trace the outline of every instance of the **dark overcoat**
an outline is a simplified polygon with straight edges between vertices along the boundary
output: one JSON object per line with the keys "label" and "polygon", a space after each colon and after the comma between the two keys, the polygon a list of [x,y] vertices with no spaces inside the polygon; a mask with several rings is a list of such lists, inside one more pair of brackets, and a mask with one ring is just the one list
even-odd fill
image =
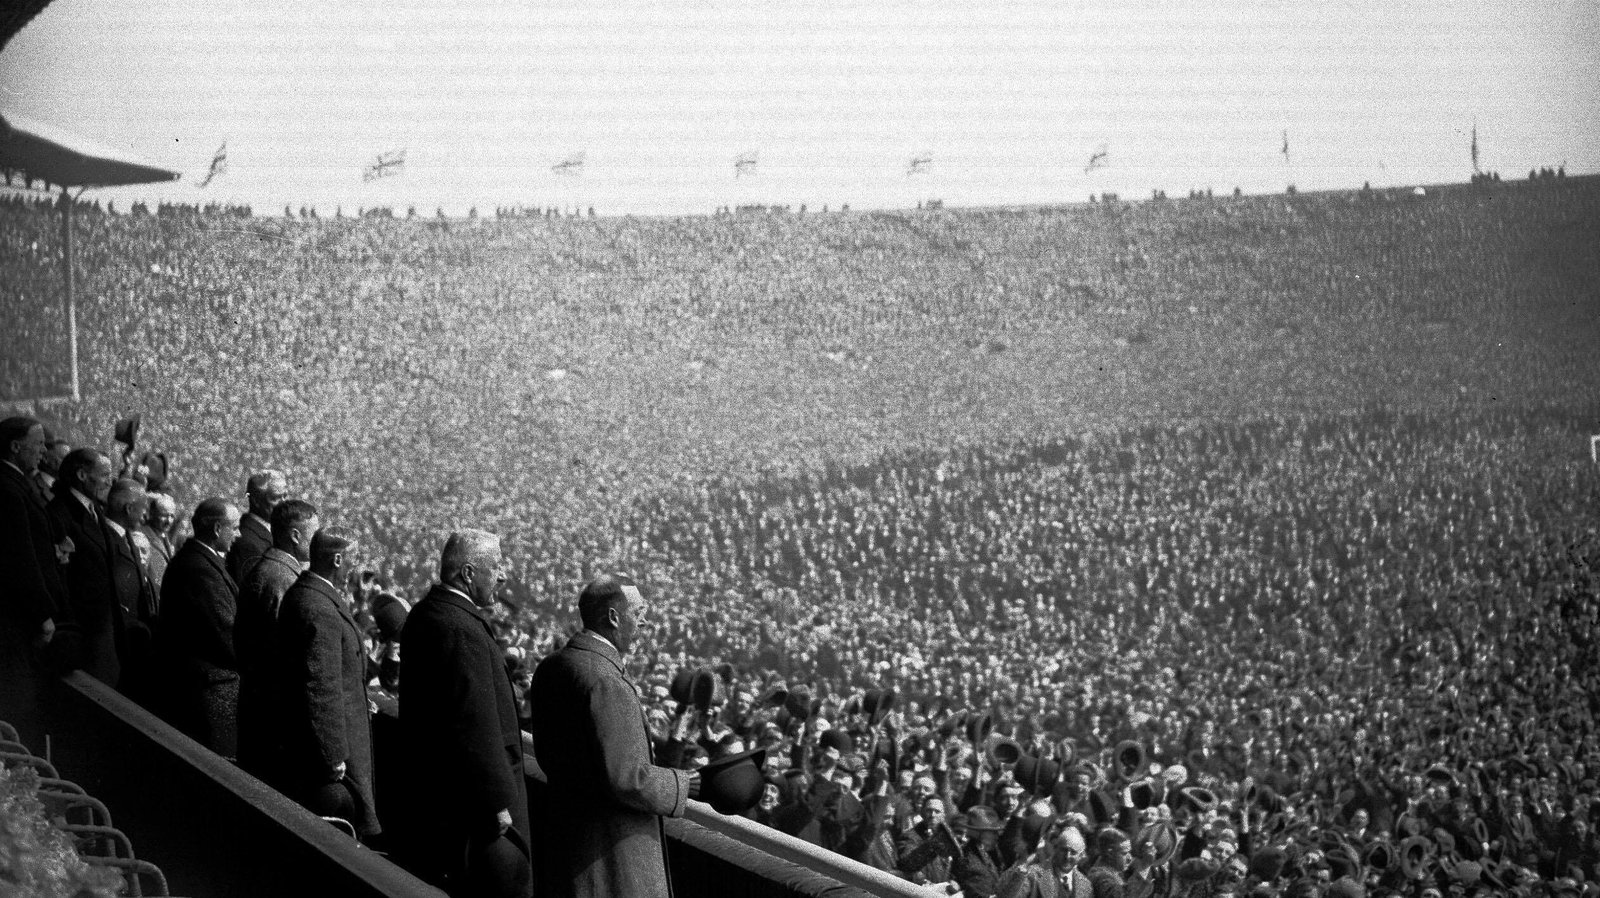
{"label": "dark overcoat", "polygon": [[88,509],[73,491],[67,490],[54,497],[47,509],[56,532],[71,539],[73,547],[69,562],[61,569],[72,620],[82,641],[80,661],[83,670],[105,683],[116,687],[120,681],[123,619],[116,590],[113,555],[115,536],[102,517]]}
{"label": "dark overcoat", "polygon": [[37,502],[27,476],[13,465],[0,461],[0,703],[8,709],[9,721],[18,728],[25,743],[36,751],[43,751],[43,736],[41,691],[47,679],[36,641],[45,620],[52,620],[58,627],[65,623],[66,599],[55,548],[56,537],[44,505]]}
{"label": "dark overcoat", "polygon": [[272,685],[270,670],[277,616],[284,597],[300,576],[303,566],[297,558],[273,546],[252,564],[240,586],[234,630],[234,643],[240,676],[238,720],[240,765],[250,773],[280,787],[285,786],[273,762],[281,758],[279,732],[273,727],[278,713],[272,706],[276,691]]}
{"label": "dark overcoat", "polygon": [[253,562],[264,554],[273,544],[269,523],[252,512],[244,515],[240,523],[240,532],[226,556],[226,570],[236,583],[242,583]]}
{"label": "dark overcoat", "polygon": [[120,535],[113,528],[109,528],[114,590],[123,624],[120,690],[140,703],[149,701],[156,687],[153,681],[153,628],[158,600],[147,570],[127,532]]}
{"label": "dark overcoat", "polygon": [[433,882],[458,882],[463,875],[469,845],[493,841],[497,834],[496,813],[508,808],[524,853],[531,844],[522,742],[511,678],[487,619],[465,596],[437,585],[409,613],[401,638],[401,688],[399,702],[404,794],[400,795],[403,846],[416,872]]}
{"label": "dark overcoat", "polygon": [[[683,815],[687,800],[688,772],[654,766],[638,690],[626,677],[619,653],[608,642],[584,631],[538,665],[531,687],[535,757],[549,781],[552,813],[560,817],[545,837],[540,895],[648,898],[671,895],[666,863],[662,817]],[[412,686],[408,669],[404,689]]]}
{"label": "dark overcoat", "polygon": [[236,723],[239,680],[233,634],[238,589],[217,553],[192,537],[176,552],[162,583],[160,627],[157,636],[157,652],[167,685],[166,710],[173,725],[222,756],[232,758],[236,753]]}
{"label": "dark overcoat", "polygon": [[283,599],[277,618],[270,663],[273,704],[279,715],[275,729],[281,740],[281,768],[291,796],[301,800],[329,781],[329,773],[339,762],[346,764],[347,785],[356,800],[355,818],[350,821],[363,837],[381,832],[374,802],[371,727],[362,636],[339,591],[321,577],[308,571],[300,575]]}

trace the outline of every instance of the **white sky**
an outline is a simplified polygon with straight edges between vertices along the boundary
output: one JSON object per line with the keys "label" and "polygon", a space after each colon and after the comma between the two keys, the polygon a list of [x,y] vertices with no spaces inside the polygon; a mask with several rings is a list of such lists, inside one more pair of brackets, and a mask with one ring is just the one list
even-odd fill
{"label": "white sky", "polygon": [[[0,53],[0,109],[48,121],[185,173],[179,184],[99,195],[251,203],[260,215],[303,204],[463,210],[469,205],[593,205],[603,213],[708,212],[717,205],[754,202],[904,207],[931,196],[955,205],[1080,201],[1103,189],[1142,199],[1158,186],[1176,198],[1192,187],[1261,191],[1463,181],[1470,171],[1470,130],[1477,120],[1482,164],[1509,177],[1565,161],[1569,174],[1600,172],[1600,6],[1593,0],[1208,0],[407,0],[269,3],[217,0],[56,0]],[[361,167],[383,150],[408,149],[404,175],[364,184]],[[195,187],[224,139],[231,169],[204,191]],[[588,155],[580,177],[558,177],[549,167],[579,149]],[[761,160],[753,176],[735,179],[733,159],[754,149]],[[1111,165],[1084,175],[1086,160],[1103,143]],[[908,178],[907,160],[927,152],[929,171]],[[1279,153],[1286,128],[1291,158]]]}

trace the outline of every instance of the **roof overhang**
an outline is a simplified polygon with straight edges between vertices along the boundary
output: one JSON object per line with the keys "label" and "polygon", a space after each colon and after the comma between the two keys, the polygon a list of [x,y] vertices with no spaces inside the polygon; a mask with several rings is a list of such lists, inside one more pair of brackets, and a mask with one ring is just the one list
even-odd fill
{"label": "roof overhang", "polygon": [[65,187],[106,187],[172,181],[180,177],[180,173],[151,165],[128,154],[48,124],[7,112],[0,116],[0,170],[6,173]]}

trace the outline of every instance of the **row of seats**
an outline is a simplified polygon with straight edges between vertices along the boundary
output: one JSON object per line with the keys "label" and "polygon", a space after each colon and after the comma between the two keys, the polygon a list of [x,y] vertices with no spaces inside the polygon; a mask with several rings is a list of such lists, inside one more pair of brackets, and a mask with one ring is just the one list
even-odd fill
{"label": "row of seats", "polygon": [[167,879],[158,866],[136,857],[129,836],[115,827],[108,807],[77,784],[64,778],[50,761],[32,752],[11,724],[0,720],[0,766],[11,769],[31,766],[38,778],[37,795],[55,827],[68,834],[79,857],[89,865],[117,870],[124,882],[119,895],[140,898],[147,896],[170,896]]}

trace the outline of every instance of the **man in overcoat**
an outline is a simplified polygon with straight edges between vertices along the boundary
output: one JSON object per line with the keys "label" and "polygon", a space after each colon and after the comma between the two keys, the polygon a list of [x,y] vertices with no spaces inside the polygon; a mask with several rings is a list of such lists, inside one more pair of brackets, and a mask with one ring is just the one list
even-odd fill
{"label": "man in overcoat", "polygon": [[27,746],[41,752],[44,732],[41,722],[40,691],[46,679],[42,653],[55,634],[58,616],[66,607],[66,594],[61,579],[55,536],[44,506],[38,503],[28,476],[45,448],[44,428],[37,419],[21,416],[0,420],[0,584],[5,584],[0,593],[0,699]]}
{"label": "man in overcoat", "polygon": [[47,509],[52,519],[54,531],[69,540],[73,548],[61,572],[70,608],[69,615],[81,640],[81,652],[75,660],[90,675],[115,688],[121,677],[120,654],[123,650],[123,617],[117,596],[114,569],[114,537],[107,524],[104,509],[113,481],[112,460],[94,449],[82,448],[71,451],[62,463],[53,498]]}
{"label": "man in overcoat", "polygon": [[252,475],[247,481],[248,513],[241,519],[240,536],[230,547],[226,555],[226,570],[236,583],[242,583],[251,565],[274,544],[270,524],[273,509],[287,497],[288,489],[286,476],[282,471],[266,470]]}
{"label": "man in overcoat", "polygon": [[511,678],[487,616],[506,577],[498,536],[470,528],[449,536],[440,563],[440,580],[409,614],[401,637],[403,685],[399,700],[399,723],[402,739],[401,851],[414,872],[457,896],[527,896],[532,883],[529,823],[521,736]]}
{"label": "man in overcoat", "polygon": [[272,706],[278,714],[274,729],[281,745],[280,765],[286,793],[316,814],[347,819],[363,840],[381,833],[373,795],[372,743],[362,634],[351,615],[345,594],[336,587],[354,564],[358,546],[351,532],[337,527],[318,530],[310,542],[310,569],[299,576],[282,600],[270,649]]}
{"label": "man in overcoat", "polygon": [[276,714],[271,703],[277,692],[272,685],[271,664],[276,625],[282,601],[301,576],[310,557],[312,538],[320,527],[317,509],[309,502],[292,498],[277,505],[272,512],[273,546],[251,563],[240,586],[235,626],[235,648],[240,675],[239,716],[239,761],[242,768],[272,784],[287,787],[278,778],[275,762],[282,759],[280,738],[282,734],[274,729]]}
{"label": "man in overcoat", "polygon": [[221,756],[236,757],[238,681],[233,629],[237,606],[237,585],[225,568],[224,557],[239,534],[240,511],[224,499],[212,497],[198,504],[192,517],[193,534],[176,553],[163,579],[160,620],[155,648],[166,679],[165,712],[173,725]]}
{"label": "man in overcoat", "polygon": [[661,818],[683,815],[687,799],[698,794],[698,777],[687,772],[655,766],[637,689],[626,677],[622,661],[647,610],[638,589],[614,577],[602,577],[584,587],[577,602],[585,630],[573,636],[562,650],[540,662],[531,685],[535,755],[550,784],[550,807],[560,815],[546,834],[541,895],[604,898],[657,898],[670,895]]}

